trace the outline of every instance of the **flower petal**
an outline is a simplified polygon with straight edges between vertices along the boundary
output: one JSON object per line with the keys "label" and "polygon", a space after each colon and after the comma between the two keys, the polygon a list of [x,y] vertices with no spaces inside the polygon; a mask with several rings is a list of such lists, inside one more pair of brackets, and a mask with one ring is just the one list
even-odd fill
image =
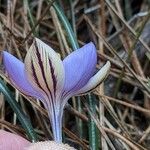
{"label": "flower petal", "polygon": [[[60,123],[61,122],[57,121],[61,110],[60,109],[61,101],[60,97],[64,84],[64,69],[63,64],[58,54],[50,47],[46,44],[40,40],[36,38],[32,45],[31,46],[26,56],[25,61],[26,74],[28,79],[33,86],[42,93],[45,97],[43,101],[45,106],[48,111],[48,112],[52,126],[53,133],[54,135],[54,139],[57,141],[61,141],[61,136],[58,128]],[[58,119],[61,120],[61,119],[62,118]]]}
{"label": "flower petal", "polygon": [[93,43],[92,42],[88,44],[87,44],[81,48],[73,52],[65,58],[63,62],[65,70],[65,81],[64,92],[67,93],[74,92],[78,90],[84,86],[91,77],[92,76],[94,72],[96,67],[97,57],[96,53],[96,49]]}
{"label": "flower petal", "polygon": [[105,81],[104,80],[107,76],[109,72],[111,65],[109,61],[91,78],[85,86],[78,91],[77,90],[77,94],[81,94],[86,93],[94,89],[99,85],[103,82],[101,81]]}
{"label": "flower petal", "polygon": [[31,86],[26,77],[24,71],[24,66],[23,62],[22,62],[18,59],[9,53],[5,51],[3,51],[3,60],[4,66],[6,70],[6,72],[7,72],[10,79],[10,80],[15,87],[20,91],[26,95],[33,96],[37,98],[41,98],[40,94]]}
{"label": "flower petal", "polygon": [[30,145],[30,142],[20,136],[16,135],[12,133],[7,132],[3,130],[0,130],[0,150],[22,150],[24,149]]}
{"label": "flower petal", "polygon": [[39,90],[46,95],[49,99],[53,100],[57,99],[56,98],[62,90],[64,83],[64,70],[62,62],[60,58],[56,52],[50,47],[46,44],[40,40],[36,38],[32,45],[31,46],[26,56],[25,61],[25,65],[26,73],[27,77],[32,85],[38,90]]}

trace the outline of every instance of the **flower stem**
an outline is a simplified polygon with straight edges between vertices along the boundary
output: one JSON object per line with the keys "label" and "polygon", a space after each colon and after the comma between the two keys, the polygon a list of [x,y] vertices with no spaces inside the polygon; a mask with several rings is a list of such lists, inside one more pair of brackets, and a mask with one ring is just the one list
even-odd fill
{"label": "flower stem", "polygon": [[61,112],[57,112],[54,110],[53,112],[49,112],[49,117],[52,125],[52,129],[54,141],[58,143],[62,143],[62,113]]}

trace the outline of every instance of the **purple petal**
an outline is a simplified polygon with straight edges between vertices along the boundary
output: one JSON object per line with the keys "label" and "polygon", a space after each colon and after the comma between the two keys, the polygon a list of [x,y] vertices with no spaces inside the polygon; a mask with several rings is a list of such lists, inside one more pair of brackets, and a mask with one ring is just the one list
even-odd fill
{"label": "purple petal", "polygon": [[92,42],[88,44],[87,44],[81,48],[73,52],[64,59],[63,62],[65,70],[65,79],[64,92],[67,93],[74,92],[78,90],[84,86],[86,84],[93,74],[95,70],[96,66],[97,58],[96,49],[93,43]]}
{"label": "purple petal", "polygon": [[22,62],[18,59],[9,53],[5,51],[3,53],[3,60],[4,66],[8,74],[10,80],[15,87],[20,91],[26,95],[32,96],[37,98],[41,98],[40,94],[34,89],[33,88],[28,81],[26,77],[24,72],[25,70],[24,71],[24,66],[23,62]]}

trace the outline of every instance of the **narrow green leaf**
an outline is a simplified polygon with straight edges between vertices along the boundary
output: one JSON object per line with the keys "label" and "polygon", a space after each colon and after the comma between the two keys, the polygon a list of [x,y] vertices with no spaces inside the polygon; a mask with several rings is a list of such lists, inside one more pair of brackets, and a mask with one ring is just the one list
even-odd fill
{"label": "narrow green leaf", "polygon": [[0,80],[0,93],[1,91],[4,95],[7,101],[10,105],[13,110],[16,114],[21,124],[25,130],[29,138],[32,142],[36,142],[37,141],[37,137],[35,132],[28,117],[27,117],[21,109],[21,108],[17,102],[13,97],[7,86],[5,84],[3,80],[1,78]]}
{"label": "narrow green leaf", "polygon": [[[98,139],[97,128],[94,122],[91,117],[90,117],[89,122],[89,141],[90,149],[94,150],[98,150]],[[96,107],[94,106],[96,106],[95,102],[95,98],[92,96],[94,95],[88,94],[88,101],[91,111],[95,113],[96,111]],[[90,113],[89,115],[90,116]]]}
{"label": "narrow green leaf", "polygon": [[63,11],[55,1],[53,4],[53,6],[55,9],[57,14],[61,21],[61,22],[63,25],[67,33],[68,37],[68,39],[74,51],[75,50],[79,48],[79,46],[77,40],[73,31],[70,24]]}

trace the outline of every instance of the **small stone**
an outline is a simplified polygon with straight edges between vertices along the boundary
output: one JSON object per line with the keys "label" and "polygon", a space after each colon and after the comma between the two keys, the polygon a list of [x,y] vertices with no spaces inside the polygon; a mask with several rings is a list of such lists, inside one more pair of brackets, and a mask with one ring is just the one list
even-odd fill
{"label": "small stone", "polygon": [[71,147],[67,144],[59,143],[57,143],[53,141],[43,141],[45,142],[41,142],[33,143],[28,147],[24,150],[77,150],[75,148]]}

